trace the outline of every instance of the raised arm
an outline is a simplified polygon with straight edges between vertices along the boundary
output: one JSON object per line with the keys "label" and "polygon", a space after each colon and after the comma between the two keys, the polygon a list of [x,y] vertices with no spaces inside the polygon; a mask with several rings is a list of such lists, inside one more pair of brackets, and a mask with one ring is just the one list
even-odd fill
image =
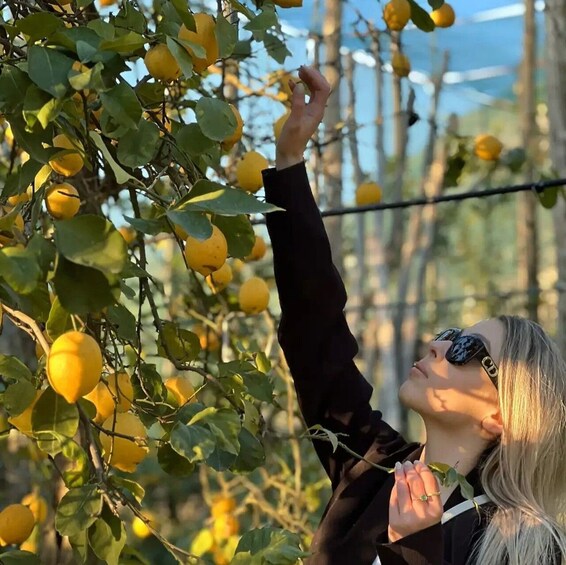
{"label": "raised arm", "polygon": [[[282,312],[278,335],[295,383],[300,408],[308,426],[319,424],[334,432],[348,434],[340,439],[351,449],[363,456],[372,445],[384,457],[402,448],[407,442],[394,430],[382,420],[380,411],[372,411],[370,404],[372,388],[358,370],[353,360],[359,349],[347,325],[343,312],[347,298],[343,283],[332,261],[330,246],[321,216],[312,194],[302,155],[307,142],[321,121],[330,90],[324,78],[312,68],[301,68],[299,75],[310,88],[311,100],[306,106],[302,84],[294,87],[292,111],[279,138],[277,149],[277,167],[263,172],[267,200],[286,210],[266,215],[273,251],[275,276]],[[340,447],[334,454],[330,443],[314,441],[317,453],[335,487],[347,469],[355,462],[355,458]]]}

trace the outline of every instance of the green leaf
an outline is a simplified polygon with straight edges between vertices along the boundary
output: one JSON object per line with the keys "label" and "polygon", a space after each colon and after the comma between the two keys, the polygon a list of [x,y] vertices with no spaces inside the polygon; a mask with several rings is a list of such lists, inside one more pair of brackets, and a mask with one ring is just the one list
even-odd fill
{"label": "green leaf", "polygon": [[215,31],[216,38],[218,43],[219,53],[219,57],[222,59],[228,58],[233,52],[235,46],[238,40],[238,30],[237,25],[232,25],[221,12],[217,16]]}
{"label": "green leaf", "polygon": [[71,314],[64,309],[58,297],[56,296],[53,301],[50,311],[46,326],[47,333],[52,341],[67,331],[72,330],[74,326],[72,322]]}
{"label": "green leaf", "polygon": [[238,189],[227,187],[209,180],[201,179],[194,184],[189,193],[178,204],[175,208],[180,209],[196,210],[215,213],[223,215],[237,215],[244,214],[265,213],[280,210],[278,207],[268,203],[263,203],[254,196],[247,192]]}
{"label": "green leaf", "polygon": [[193,123],[184,125],[174,134],[179,148],[189,154],[189,156],[196,157],[207,151],[215,145],[214,141],[204,135],[201,129],[197,123]]}
{"label": "green leaf", "polygon": [[64,481],[67,488],[75,488],[83,486],[88,482],[90,473],[89,461],[88,456],[84,449],[76,442],[69,438],[61,438],[60,442],[61,446],[61,454],[68,460],[68,464],[64,467],[63,474]]}
{"label": "green leaf", "polygon": [[196,359],[201,349],[198,336],[192,332],[181,328],[175,323],[163,320],[160,335],[160,342],[158,345],[158,353],[162,356],[169,358],[174,362],[186,363]]}
{"label": "green leaf", "polygon": [[15,380],[13,381],[26,380],[31,381],[32,377],[32,374],[28,367],[22,363],[19,359],[14,356],[9,356],[0,354],[0,376],[6,379]]}
{"label": "green leaf", "polygon": [[180,67],[185,78],[189,79],[193,74],[193,65],[191,56],[179,41],[175,38],[167,36],[166,41],[167,46]]}
{"label": "green leaf", "polygon": [[187,210],[180,210],[170,209],[166,214],[170,221],[184,229],[188,234],[202,240],[210,238],[212,234],[212,226],[209,220],[204,213],[194,212]]}
{"label": "green leaf", "polygon": [[458,474],[458,480],[462,496],[466,499],[472,499],[474,496],[474,491],[473,487],[467,480],[465,476]]}
{"label": "green leaf", "polygon": [[54,98],[33,84],[28,89],[24,102],[23,115],[29,127],[33,127],[37,121],[45,129],[49,123],[55,120],[61,109],[62,105],[61,100]]}
{"label": "green leaf", "polygon": [[161,82],[144,82],[146,83],[141,83],[136,86],[135,91],[138,98],[143,107],[155,107],[162,103],[164,97],[165,85]]}
{"label": "green leaf", "polygon": [[29,36],[28,43],[33,44],[36,40],[44,38],[49,38],[55,31],[64,27],[63,21],[58,17],[48,12],[36,12],[38,13],[33,13],[21,19],[16,21],[15,26],[19,32]]}
{"label": "green leaf", "polygon": [[127,3],[122,5],[120,10],[114,19],[113,22],[116,27],[131,30],[141,34],[146,33],[147,23],[144,14],[136,9],[133,4]]}
{"label": "green leaf", "polygon": [[156,218],[134,218],[124,215],[124,219],[136,230],[149,235],[156,235],[162,233],[168,233],[170,230],[169,226],[164,215]]}
{"label": "green leaf", "polygon": [[254,18],[255,14],[246,6],[237,0],[228,0],[229,4],[237,11],[245,15],[248,20],[252,20]]}
{"label": "green leaf", "polygon": [[264,448],[260,441],[246,428],[242,426],[238,438],[240,449],[237,457],[230,469],[233,472],[249,472],[265,464],[265,453]]}
{"label": "green leaf", "polygon": [[100,44],[100,49],[104,51],[112,51],[124,55],[128,55],[137,51],[143,47],[146,41],[146,39],[140,34],[133,31],[127,31],[126,33],[113,39],[103,40]]}
{"label": "green leaf", "polygon": [[98,557],[109,565],[118,565],[120,554],[126,542],[126,531],[122,520],[117,516],[113,515],[105,504],[101,517],[97,519],[89,528],[88,533],[89,543],[97,557]]}
{"label": "green leaf", "polygon": [[276,565],[294,565],[299,558],[306,557],[310,554],[300,549],[300,539],[299,535],[282,529],[267,527],[256,529],[245,532],[240,539],[233,559],[230,565],[261,565],[265,564]]}
{"label": "green leaf", "polygon": [[249,394],[255,398],[270,403],[273,399],[273,384],[269,378],[263,373],[258,371],[251,363],[240,361],[231,361],[224,363],[220,363],[218,367],[220,378],[225,378],[231,381],[235,381],[235,385],[243,385]]}
{"label": "green leaf", "polygon": [[58,441],[48,434],[44,434],[44,432],[53,432],[67,438],[72,438],[78,429],[79,417],[76,405],[68,403],[64,398],[56,393],[50,386],[42,394],[35,405],[32,414],[32,430],[34,435],[39,438],[41,444],[41,449],[52,454],[60,452],[61,448]]}
{"label": "green leaf", "polygon": [[434,11],[440,8],[445,4],[444,0],[428,0],[428,3]]}
{"label": "green leaf", "polygon": [[101,496],[97,491],[97,485],[86,485],[82,487],[69,490],[63,497],[59,503],[55,518],[55,526],[57,530],[61,535],[68,536],[76,535],[90,527],[95,521],[102,511],[102,500]]}
{"label": "green leaf", "polygon": [[23,379],[9,385],[3,395],[3,399],[4,407],[11,416],[16,416],[22,413],[25,409],[29,407],[35,399],[36,393],[36,389],[29,380]]}
{"label": "green leaf", "polygon": [[205,462],[211,468],[218,472],[226,471],[230,469],[234,464],[237,457],[235,454],[226,451],[216,447],[214,451],[208,457]]}
{"label": "green leaf", "polygon": [[192,31],[196,31],[196,24],[194,18],[192,14],[188,9],[186,1],[180,0],[171,0],[171,4],[182,22],[188,29]]}
{"label": "green leaf", "polygon": [[78,563],[86,563],[90,555],[92,555],[90,551],[87,536],[87,531],[82,531],[77,534],[69,537],[68,538],[71,546],[75,557]]}
{"label": "green leaf", "polygon": [[263,41],[267,51],[270,57],[274,59],[277,63],[282,64],[284,63],[287,57],[292,55],[291,51],[287,47],[286,43],[273,33],[266,33]]}
{"label": "green leaf", "polygon": [[263,373],[267,375],[271,370],[271,364],[269,359],[264,352],[258,352],[255,356],[255,360],[258,370]]}
{"label": "green leaf", "polygon": [[196,467],[195,464],[190,462],[174,450],[168,443],[164,443],[159,448],[157,452],[157,459],[160,466],[165,472],[173,476],[184,477],[191,475],[194,471]]}
{"label": "green leaf", "polygon": [[41,271],[37,262],[35,255],[26,249],[17,247],[7,247],[0,250],[0,273],[3,279],[17,292],[23,294],[29,294],[35,289],[40,279]]}
{"label": "green leaf", "polygon": [[411,19],[414,24],[418,28],[422,31],[427,32],[432,32],[436,27],[428,12],[421,7],[415,0],[409,0],[411,7]]}
{"label": "green leaf", "polygon": [[[35,176],[42,166],[42,164],[30,159],[21,166],[17,168],[15,172],[7,175],[4,187],[0,192],[1,197],[6,197],[23,193],[33,181]],[[0,219],[0,224],[2,223],[2,219]]]}
{"label": "green leaf", "polygon": [[109,323],[112,324],[114,330],[118,338],[136,343],[137,342],[136,325],[136,318],[126,307],[120,304],[108,306],[106,317]]}
{"label": "green leaf", "polygon": [[216,446],[220,449],[232,454],[237,455],[239,451],[239,441],[238,439],[241,428],[241,424],[239,416],[234,410],[225,408],[211,410],[207,408],[192,418],[189,424],[195,424],[196,422],[205,423],[211,430],[216,440]]}
{"label": "green leaf", "polygon": [[105,307],[115,302],[110,283],[106,276],[99,270],[79,265],[59,256],[57,262],[54,279],[55,290],[64,309],[73,314],[85,314],[89,312],[99,312]]}
{"label": "green leaf", "polygon": [[223,233],[227,241],[228,247],[228,254],[233,257],[239,258],[243,258],[250,254],[255,242],[255,233],[251,224],[247,216],[242,214],[237,216],[230,217],[224,216],[214,216],[213,222]]}
{"label": "green leaf", "polygon": [[195,111],[197,122],[203,134],[210,139],[217,141],[221,141],[232,134],[236,131],[237,124],[235,116],[228,103],[215,98],[201,97],[196,104]]}
{"label": "green leaf", "polygon": [[67,92],[69,85],[67,78],[73,64],[73,60],[55,49],[33,45],[28,49],[28,73],[31,80],[41,89],[49,93],[56,98],[62,98]]}
{"label": "green leaf", "polygon": [[[122,164],[128,167],[134,168],[148,164],[158,151],[159,147],[159,129],[155,123],[141,119],[136,130],[130,130],[124,135],[120,139],[118,144],[117,157]],[[143,143],[139,142],[143,139]]]}
{"label": "green leaf", "polygon": [[127,478],[116,475],[112,475],[109,479],[110,482],[118,487],[118,488],[125,489],[132,494],[139,504],[141,504],[145,496],[145,489],[137,482]]}
{"label": "green leaf", "polygon": [[41,563],[38,556],[33,553],[27,551],[17,550],[5,552],[0,555],[0,563],[3,565],[41,565]]}
{"label": "green leaf", "polygon": [[0,76],[0,110],[4,113],[10,113],[15,111],[23,102],[27,90],[31,82],[27,74],[16,67],[4,65],[2,73]]}
{"label": "green leaf", "polygon": [[278,20],[273,5],[265,4],[262,9],[262,12],[258,15],[252,18],[244,27],[244,28],[252,33],[255,40],[258,41],[263,41],[266,31],[274,26],[278,26]]}
{"label": "green leaf", "polygon": [[212,432],[200,425],[185,425],[178,422],[171,431],[170,442],[171,448],[190,462],[192,463],[206,459],[215,449],[215,441]]}
{"label": "green leaf", "polygon": [[160,374],[156,369],[154,364],[141,363],[140,366],[138,375],[140,383],[138,384],[137,380],[133,380],[134,390],[134,398],[143,398],[147,396],[154,402],[159,402],[164,401],[167,395],[167,390],[164,385],[163,380]]}
{"label": "green leaf", "polygon": [[110,166],[116,178],[117,184],[124,184],[130,181],[135,184],[140,185],[141,183],[134,177],[122,169],[122,167],[115,161],[101,137],[96,131],[89,131],[89,135],[99,150],[103,153],[105,160]]}
{"label": "green leaf", "polygon": [[106,92],[101,92],[100,97],[105,111],[118,123],[130,129],[137,130],[142,114],[142,109],[135,92],[132,87],[125,83],[121,83]]}
{"label": "green leaf", "polygon": [[97,269],[105,273],[119,274],[123,269],[128,261],[127,250],[127,244],[111,222],[102,217],[94,215],[80,215],[67,220],[55,221],[55,243],[58,250],[66,259],[80,265]]}

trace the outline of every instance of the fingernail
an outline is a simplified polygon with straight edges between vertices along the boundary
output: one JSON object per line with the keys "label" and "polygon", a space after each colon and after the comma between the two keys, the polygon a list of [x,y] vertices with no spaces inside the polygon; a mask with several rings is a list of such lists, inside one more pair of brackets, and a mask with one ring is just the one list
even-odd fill
{"label": "fingernail", "polygon": [[412,467],[412,463],[408,461],[405,461],[404,464],[404,468],[406,469],[410,469]]}
{"label": "fingernail", "polygon": [[402,466],[400,462],[398,460],[395,464],[395,470],[396,472],[400,472],[402,468]]}

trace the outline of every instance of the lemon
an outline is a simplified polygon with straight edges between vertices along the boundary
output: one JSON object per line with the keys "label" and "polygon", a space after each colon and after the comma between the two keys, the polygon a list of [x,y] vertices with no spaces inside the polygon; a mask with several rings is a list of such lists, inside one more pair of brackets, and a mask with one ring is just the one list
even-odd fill
{"label": "lemon", "polygon": [[116,2],[117,4],[117,0],[100,0],[100,5],[103,7],[107,7],[115,4]]}
{"label": "lemon", "polygon": [[355,197],[357,206],[364,206],[369,205],[376,204],[380,202],[382,197],[382,192],[381,188],[377,183],[373,182],[367,182],[359,185],[356,190]]}
{"label": "lemon", "polygon": [[194,331],[198,336],[200,345],[203,350],[214,351],[218,349],[220,345],[220,341],[217,333],[210,328],[195,328]]}
{"label": "lemon", "polygon": [[267,246],[263,237],[256,235],[254,244],[250,253],[245,259],[248,261],[254,261],[262,259],[265,255],[267,250]]}
{"label": "lemon", "polygon": [[123,371],[122,372],[110,374],[108,378],[108,385],[111,392],[117,402],[118,402],[117,407],[118,412],[125,412],[130,409],[134,398],[134,390],[129,375]]}
{"label": "lemon", "polygon": [[430,17],[434,22],[436,26],[442,28],[446,28],[450,27],[454,24],[455,20],[455,14],[454,10],[451,5],[445,2],[440,8],[431,12]]}
{"label": "lemon", "polygon": [[120,226],[117,231],[122,235],[122,236],[128,245],[130,245],[135,241],[136,237],[136,230],[128,226]]}
{"label": "lemon", "polygon": [[38,191],[45,183],[49,178],[52,172],[52,168],[48,165],[44,165],[40,170],[34,177],[34,185],[35,191]]}
{"label": "lemon", "polygon": [[144,58],[144,62],[147,68],[149,73],[153,78],[166,82],[172,81],[178,78],[181,74],[181,70],[175,58],[172,54],[167,46],[163,44],[158,44],[148,50]]}
{"label": "lemon", "polygon": [[95,339],[84,333],[77,331],[69,331],[58,337],[52,345],[47,361],[47,373],[49,381],[53,389],[70,403],[76,402],[79,398],[92,391],[100,380],[102,369],[102,354],[99,346]]}
{"label": "lemon", "polygon": [[31,197],[27,190],[25,192],[8,197],[7,202],[7,204],[13,207],[21,203],[25,203],[29,201]]}
{"label": "lemon", "polygon": [[185,256],[189,267],[206,276],[219,269],[225,263],[227,256],[227,242],[223,233],[217,226],[213,225],[211,237],[205,240],[200,240],[191,236],[187,237],[185,248]]}
{"label": "lemon", "polygon": [[72,141],[64,134],[58,134],[53,140],[53,146],[60,149],[74,150],[74,152],[52,158],[49,162],[49,164],[54,171],[66,177],[72,176],[78,173],[84,166],[84,162],[82,157],[78,151],[83,149],[78,141]]}
{"label": "lemon", "polygon": [[232,269],[228,263],[224,263],[219,269],[207,276],[206,281],[211,290],[215,293],[222,291],[232,280],[233,276]]}
{"label": "lemon", "polygon": [[241,310],[248,314],[257,314],[265,310],[268,305],[270,296],[269,289],[265,281],[259,277],[252,277],[243,283],[239,292],[239,301]]}
{"label": "lemon", "polygon": [[225,514],[228,514],[232,512],[236,509],[236,501],[233,497],[222,495],[215,497],[215,498],[211,507],[211,514],[215,519]]}
{"label": "lemon", "polygon": [[22,433],[28,436],[32,437],[32,412],[35,405],[42,394],[42,390],[36,390],[35,397],[31,404],[21,413],[17,415],[8,418],[8,422],[18,429]]}
{"label": "lemon", "polygon": [[383,11],[383,18],[389,30],[396,31],[401,31],[407,24],[411,16],[411,6],[408,0],[392,0],[386,4]]}
{"label": "lemon", "polygon": [[98,424],[101,424],[112,415],[116,407],[114,399],[106,383],[102,381],[100,381],[91,392],[83,397],[93,403],[97,411],[93,421]]}
{"label": "lemon", "polygon": [[[137,466],[147,455],[149,451],[148,447],[144,445],[138,445],[134,440],[108,434],[101,430],[100,439],[104,452],[105,460],[112,466],[125,472],[134,472]],[[131,413],[125,412],[116,414],[116,420],[114,428],[113,425],[114,415],[110,416],[102,425],[103,429],[132,437],[141,438],[147,441],[147,431],[138,417]]]}
{"label": "lemon", "polygon": [[195,22],[196,32],[191,31],[183,24],[180,29],[178,35],[179,39],[190,41],[199,45],[205,49],[206,55],[204,58],[198,58],[194,56],[194,51],[189,47],[185,47],[191,56],[194,70],[198,73],[202,73],[205,69],[217,60],[219,56],[218,44],[215,33],[215,23],[214,19],[210,14],[204,13],[193,14]]}
{"label": "lemon", "polygon": [[34,517],[35,523],[40,523],[44,522],[47,516],[48,508],[47,502],[44,497],[36,493],[29,493],[22,498],[21,503],[25,506],[29,507]]}
{"label": "lemon", "polygon": [[174,224],[173,227],[175,233],[180,239],[185,240],[189,237],[188,233],[180,226],[178,224]]}
{"label": "lemon", "polygon": [[395,52],[392,57],[391,65],[396,76],[402,78],[408,76],[411,70],[411,64],[409,58],[405,55],[399,52]]}
{"label": "lemon", "polygon": [[233,104],[229,104],[230,107],[236,119],[237,124],[234,133],[227,137],[221,142],[221,146],[224,151],[229,151],[236,143],[240,141],[243,133],[243,127],[244,123],[238,110]]}
{"label": "lemon", "polygon": [[81,203],[77,189],[69,183],[64,182],[52,185],[47,190],[45,196],[45,201],[47,210],[52,217],[56,219],[68,219],[74,217],[77,213],[80,207]]}
{"label": "lemon", "polygon": [[[135,516],[132,522],[132,530],[135,536],[141,539],[145,539],[152,534],[152,532],[147,523],[139,517]],[[154,529],[157,529],[158,525],[155,515],[149,511],[145,511],[144,516],[149,522]]]}
{"label": "lemon", "polygon": [[246,153],[241,157],[236,166],[236,177],[238,185],[243,189],[252,193],[256,192],[263,187],[263,183],[262,170],[267,169],[269,164],[266,158],[258,152],[253,150]]}
{"label": "lemon", "polygon": [[481,134],[476,137],[474,143],[474,154],[483,160],[492,161],[497,160],[502,152],[503,146],[502,142],[494,136],[489,134]]}
{"label": "lemon", "polygon": [[286,122],[290,115],[290,111],[287,111],[286,113],[281,116],[274,122],[273,127],[274,134],[275,140],[278,140],[280,136],[282,130]]}
{"label": "lemon", "polygon": [[16,544],[20,544],[26,540],[31,534],[35,524],[34,516],[30,508],[21,504],[12,504],[3,509],[0,513],[0,537],[7,545]]}
{"label": "lemon", "polygon": [[193,385],[187,377],[178,376],[176,377],[170,377],[166,379],[164,383],[166,388],[172,393],[180,407],[188,402],[196,402],[197,400],[194,394],[195,391]]}
{"label": "lemon", "polygon": [[224,540],[235,534],[239,531],[239,522],[237,518],[230,514],[223,514],[214,519],[212,529],[214,537],[216,541]]}

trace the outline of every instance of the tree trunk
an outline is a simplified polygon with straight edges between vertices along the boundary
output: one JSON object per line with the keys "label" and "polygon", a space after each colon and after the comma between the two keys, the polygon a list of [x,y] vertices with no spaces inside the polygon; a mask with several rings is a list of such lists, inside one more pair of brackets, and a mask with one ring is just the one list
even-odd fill
{"label": "tree trunk", "polygon": [[[332,89],[325,113],[324,122],[324,147],[322,153],[322,159],[325,199],[326,206],[333,208],[340,208],[342,201],[342,167],[341,104],[340,90],[341,64],[340,48],[341,44],[342,0],[326,0],[323,28],[323,40],[325,60],[324,74]],[[339,272],[343,275],[342,222],[342,216],[334,216],[328,218],[325,222],[331,246],[334,262]]]}
{"label": "tree trunk", "polygon": [[[547,0],[545,16],[546,24],[546,46],[548,109],[550,141],[550,150],[553,166],[558,176],[566,176],[566,51],[564,47],[564,41],[566,37],[566,4],[561,0]],[[566,207],[564,198],[559,198],[557,203],[553,210],[553,214],[557,255],[557,266],[558,276],[557,287],[560,291],[558,304],[557,341],[561,350],[566,352],[566,211]]]}

